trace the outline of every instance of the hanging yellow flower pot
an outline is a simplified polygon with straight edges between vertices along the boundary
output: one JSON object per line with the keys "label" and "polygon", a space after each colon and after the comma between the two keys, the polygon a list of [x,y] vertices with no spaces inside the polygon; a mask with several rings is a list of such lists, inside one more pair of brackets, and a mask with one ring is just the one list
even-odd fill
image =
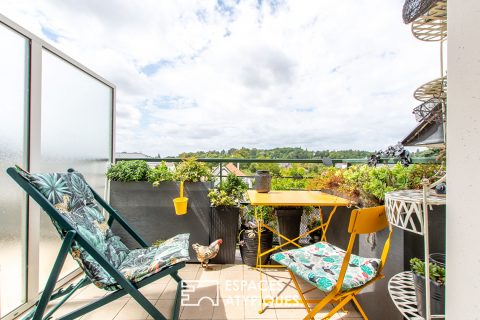
{"label": "hanging yellow flower pot", "polygon": [[177,215],[183,215],[187,213],[188,198],[183,196],[184,194],[184,183],[183,180],[180,184],[180,197],[176,198],[173,199],[174,207],[175,207],[175,211]]}

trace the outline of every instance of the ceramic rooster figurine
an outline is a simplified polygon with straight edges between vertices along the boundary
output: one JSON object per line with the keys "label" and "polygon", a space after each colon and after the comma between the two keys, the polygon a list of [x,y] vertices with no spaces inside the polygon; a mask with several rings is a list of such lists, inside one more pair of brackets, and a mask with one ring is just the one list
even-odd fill
{"label": "ceramic rooster figurine", "polygon": [[208,266],[209,260],[213,259],[216,256],[220,249],[220,245],[222,244],[222,239],[218,239],[210,244],[209,246],[204,246],[197,243],[193,244],[192,247],[195,251],[197,256],[198,261],[200,262],[203,268],[207,268]]}

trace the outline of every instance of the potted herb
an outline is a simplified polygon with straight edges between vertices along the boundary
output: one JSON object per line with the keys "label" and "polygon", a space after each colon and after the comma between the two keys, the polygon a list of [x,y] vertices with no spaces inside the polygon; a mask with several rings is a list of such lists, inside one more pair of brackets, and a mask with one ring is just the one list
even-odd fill
{"label": "potted herb", "polygon": [[[321,225],[321,220],[319,216],[320,215],[311,215],[307,224],[307,229],[308,231],[313,230],[317,228]],[[322,228],[310,233],[311,240],[310,241],[311,243],[315,243],[321,241],[322,232]]]}
{"label": "potted herb", "polygon": [[[430,286],[430,296],[431,314],[445,314],[445,268],[438,263],[430,262],[429,266],[430,272],[430,278],[429,282]],[[425,281],[425,262],[417,258],[412,258],[410,261],[411,270],[413,273],[413,278],[415,289],[418,311],[421,316],[425,318],[426,310]]]}
{"label": "potted herb", "polygon": [[[240,242],[240,251],[243,263],[249,266],[255,267],[257,262],[258,244],[258,228],[255,219],[255,209],[259,217],[263,222],[263,223],[273,227],[276,221],[273,207],[263,206],[257,206],[256,208],[252,207],[245,211],[242,220],[242,227],[239,236]],[[261,252],[264,252],[272,248],[273,244],[273,233],[269,230],[265,228],[262,228],[261,233]],[[269,260],[269,254],[261,257],[261,264],[266,264]]]}
{"label": "potted herb", "polygon": [[212,204],[211,213],[211,218],[210,241],[211,242],[217,239],[222,239],[223,243],[221,248],[215,259],[213,259],[212,263],[231,264],[235,263],[235,254],[239,220],[239,203],[248,187],[241,179],[233,174],[229,174],[223,182],[222,180],[218,188],[211,190],[208,195]]}

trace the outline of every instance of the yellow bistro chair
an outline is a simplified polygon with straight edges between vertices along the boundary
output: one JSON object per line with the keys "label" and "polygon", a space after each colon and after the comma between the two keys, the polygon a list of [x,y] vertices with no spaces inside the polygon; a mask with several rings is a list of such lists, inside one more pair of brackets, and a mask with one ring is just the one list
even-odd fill
{"label": "yellow bistro chair", "polygon": [[[362,289],[375,281],[384,277],[381,272],[385,264],[389,250],[392,229],[387,220],[384,206],[376,207],[352,210],[348,230],[351,235],[346,251],[326,242],[319,242],[302,248],[276,253],[271,258],[277,262],[286,266],[290,274],[302,301],[308,313],[304,319],[311,319],[329,303],[336,303],[335,307],[324,317],[331,317],[352,300],[364,319],[368,319],[364,311],[355,297]],[[351,253],[358,234],[367,234],[377,232],[389,227],[389,234],[383,248],[381,258],[364,258]],[[298,276],[327,294],[322,300],[310,300],[306,299],[297,281]],[[311,309],[309,304],[318,303]]]}

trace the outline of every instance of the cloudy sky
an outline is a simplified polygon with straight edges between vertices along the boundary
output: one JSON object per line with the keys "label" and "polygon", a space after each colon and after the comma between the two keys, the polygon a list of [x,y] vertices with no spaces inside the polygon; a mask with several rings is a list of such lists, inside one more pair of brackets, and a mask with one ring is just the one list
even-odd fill
{"label": "cloudy sky", "polygon": [[146,0],[138,1],[116,0],[1,0],[0,13],[36,34],[115,84],[117,88],[117,151],[142,152],[151,155],[175,155],[182,151],[215,150],[243,147],[268,148],[288,146],[319,150],[328,149],[355,149],[378,150],[395,143],[407,135],[416,124],[411,111],[418,103],[412,96],[414,90],[422,84],[439,76],[439,44],[421,42],[412,36],[409,26],[403,24],[401,16],[403,0],[302,0],[282,1]]}

